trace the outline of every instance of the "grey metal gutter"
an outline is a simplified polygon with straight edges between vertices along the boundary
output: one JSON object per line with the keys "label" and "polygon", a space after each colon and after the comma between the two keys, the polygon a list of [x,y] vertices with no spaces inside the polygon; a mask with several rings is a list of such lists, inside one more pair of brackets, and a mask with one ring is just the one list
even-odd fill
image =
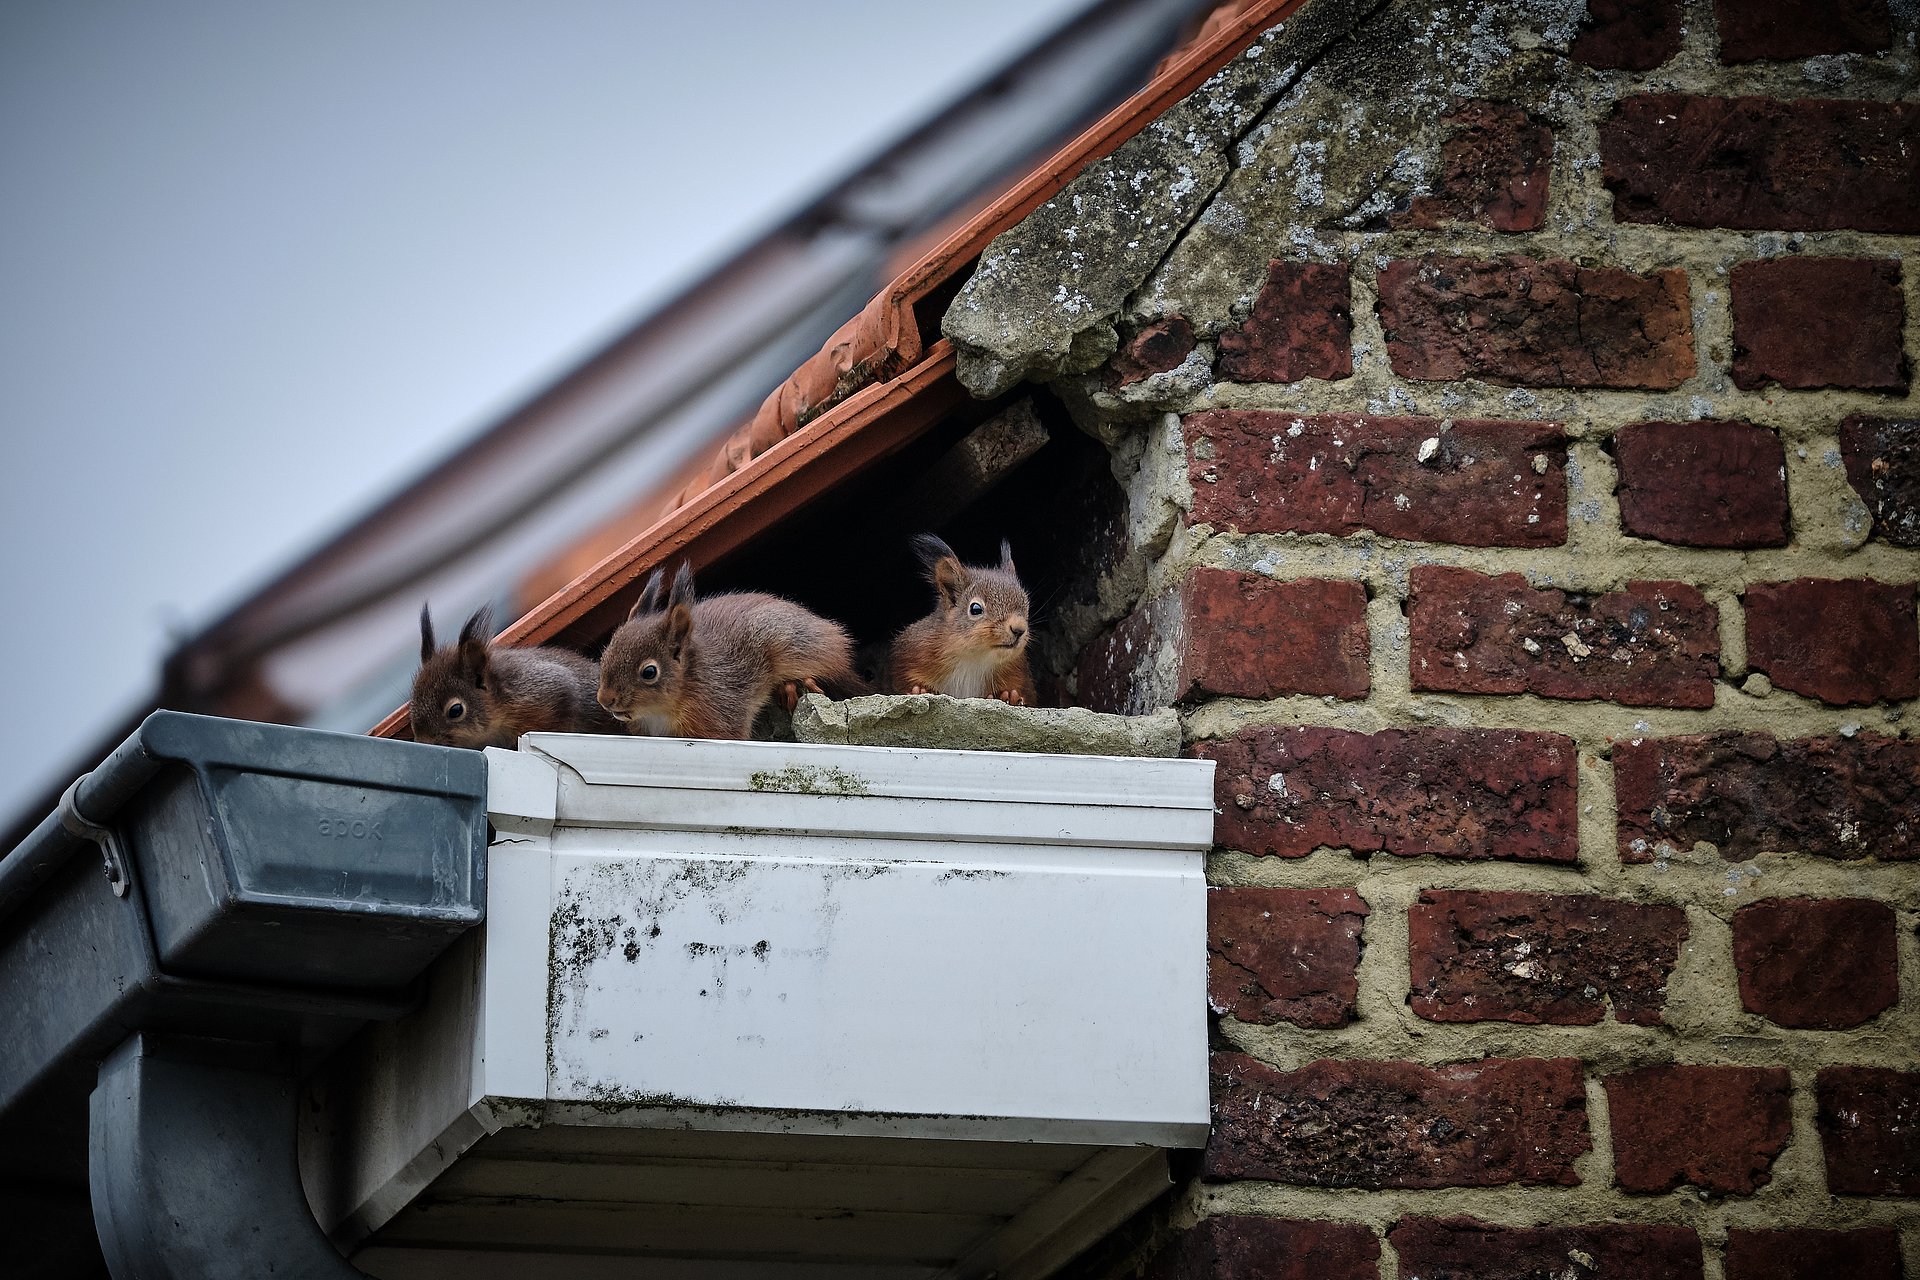
{"label": "grey metal gutter", "polygon": [[312,1221],[295,1166],[295,1093],[300,1075],[369,1021],[395,1018],[418,1004],[416,980],[449,943],[481,921],[485,898],[485,763],[479,753],[157,711],[101,764],[68,789],[59,807],[0,862],[0,1102],[0,1146],[11,1127],[87,1135],[87,1174],[100,1253],[117,1279],[357,1276]]}

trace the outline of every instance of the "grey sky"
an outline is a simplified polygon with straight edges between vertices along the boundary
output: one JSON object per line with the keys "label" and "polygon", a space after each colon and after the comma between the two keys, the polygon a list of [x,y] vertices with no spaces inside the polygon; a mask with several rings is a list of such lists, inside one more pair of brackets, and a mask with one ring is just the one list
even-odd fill
{"label": "grey sky", "polygon": [[61,769],[152,683],[170,635],[198,624],[813,191],[1084,6],[1088,0],[822,0],[704,4],[411,0],[286,4],[233,0],[101,3],[11,0],[0,8],[0,513],[5,731],[0,740],[0,819]]}

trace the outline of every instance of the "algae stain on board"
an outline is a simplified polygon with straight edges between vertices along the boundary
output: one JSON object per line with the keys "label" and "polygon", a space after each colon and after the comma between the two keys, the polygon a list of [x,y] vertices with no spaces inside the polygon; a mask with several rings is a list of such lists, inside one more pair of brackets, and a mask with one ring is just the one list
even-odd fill
{"label": "algae stain on board", "polygon": [[869,785],[860,776],[838,768],[791,765],[781,769],[756,771],[749,777],[749,788],[757,792],[849,796],[869,795]]}

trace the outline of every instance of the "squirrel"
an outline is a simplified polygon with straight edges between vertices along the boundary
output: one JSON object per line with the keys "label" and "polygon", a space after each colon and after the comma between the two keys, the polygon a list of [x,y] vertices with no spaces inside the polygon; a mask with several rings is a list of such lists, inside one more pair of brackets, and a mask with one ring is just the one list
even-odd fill
{"label": "squirrel", "polygon": [[777,692],[785,709],[793,710],[802,689],[845,696],[868,691],[853,669],[852,639],[843,627],[789,600],[758,592],[729,593],[696,600],[691,566],[683,562],[662,602],[663,571],[656,569],[603,654],[597,701],[632,734],[718,739],[750,739],[755,716]]}
{"label": "squirrel", "polygon": [[424,603],[420,614],[421,665],[414,678],[410,706],[412,733],[417,742],[478,749],[488,746],[513,748],[522,734],[535,731],[617,733],[622,729],[594,700],[597,666],[587,657],[559,648],[513,648],[492,646],[491,611],[484,606],[466,620],[454,645],[436,646],[429,608]]}
{"label": "squirrel", "polygon": [[1016,706],[1031,705],[1037,698],[1027,658],[1029,598],[1015,571],[1009,543],[1002,541],[999,566],[965,566],[942,539],[925,533],[911,543],[938,595],[933,613],[901,631],[893,642],[888,665],[888,683],[893,692],[940,693],[962,698],[991,697]]}

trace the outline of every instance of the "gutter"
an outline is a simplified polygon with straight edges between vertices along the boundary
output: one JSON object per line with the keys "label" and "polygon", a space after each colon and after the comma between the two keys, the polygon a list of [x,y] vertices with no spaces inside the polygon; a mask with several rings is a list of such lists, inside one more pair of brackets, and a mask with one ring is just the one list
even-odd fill
{"label": "gutter", "polygon": [[486,767],[478,753],[162,711],[152,715],[99,766],[68,788],[58,808],[0,862],[0,1001],[10,1033],[0,1040],[0,1128],[29,1115],[44,1128],[56,1100],[89,1096],[85,1114],[52,1116],[53,1125],[86,1133],[91,1201],[101,1252],[117,1280],[356,1276],[312,1219],[297,1170],[295,1097],[301,1077],[368,1022],[397,1019],[418,1005],[417,978],[453,942],[480,922],[485,899]]}

